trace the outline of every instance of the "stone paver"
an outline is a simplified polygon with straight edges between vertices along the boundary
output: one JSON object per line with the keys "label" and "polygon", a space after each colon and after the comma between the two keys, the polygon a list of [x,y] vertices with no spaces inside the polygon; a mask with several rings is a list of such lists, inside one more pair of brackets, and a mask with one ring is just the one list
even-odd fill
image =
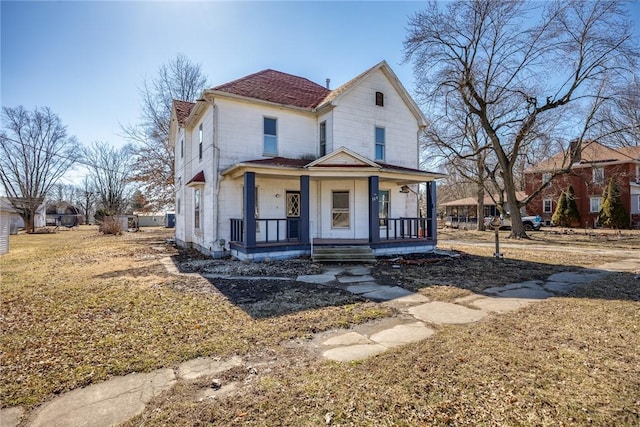
{"label": "stone paver", "polygon": [[486,316],[487,312],[480,310],[475,310],[456,304],[435,301],[409,308],[408,312],[419,320],[439,324],[460,324],[476,322]]}
{"label": "stone paver", "polygon": [[14,427],[19,424],[20,420],[24,413],[24,410],[20,407],[14,407],[8,408],[0,409],[0,427]]}
{"label": "stone paver", "polygon": [[118,425],[141,413],[151,398],[172,387],[176,382],[175,372],[171,369],[163,369],[148,373],[136,373],[69,392],[45,404],[36,411],[28,426],[37,427],[41,426],[51,427],[84,426],[97,427]]}
{"label": "stone paver", "polygon": [[336,280],[336,276],[329,274],[320,274],[316,275],[304,275],[298,276],[296,280],[300,282],[310,283],[317,284],[324,284],[329,283]]}
{"label": "stone paver", "polygon": [[387,301],[408,296],[413,294],[412,292],[405,289],[401,287],[395,286],[391,287],[387,286],[380,286],[378,289],[373,291],[362,294],[362,296],[368,299],[378,301]]}
{"label": "stone paver", "polygon": [[381,286],[374,282],[366,282],[358,284],[354,285],[351,285],[346,288],[347,291],[356,294],[362,294],[379,290]]}
{"label": "stone paver", "polygon": [[363,266],[349,266],[344,269],[344,273],[348,274],[349,275],[358,275],[362,276],[369,275],[371,272],[371,267]]}
{"label": "stone paver", "polygon": [[387,347],[379,344],[356,344],[358,345],[343,346],[330,349],[323,352],[323,357],[329,360],[345,362],[364,359],[371,356],[382,353],[387,350]]}
{"label": "stone paver", "polygon": [[399,325],[392,328],[384,330],[370,336],[370,339],[386,347],[390,348],[422,340],[432,336],[436,331],[428,327],[422,322],[415,322],[407,324]]}
{"label": "stone paver", "polygon": [[524,287],[522,288],[506,290],[495,295],[506,298],[523,298],[535,300],[540,300],[548,298],[553,296],[554,294],[545,290],[541,287],[534,288],[530,287]]}
{"label": "stone paver", "polygon": [[330,347],[339,346],[348,346],[358,344],[372,344],[372,341],[363,335],[359,333],[355,332],[348,332],[330,338],[324,341],[321,345]]}
{"label": "stone paver", "polygon": [[211,399],[218,398],[232,394],[236,392],[239,388],[240,382],[233,382],[222,386],[223,387],[218,388],[206,388],[199,391],[196,395],[196,401],[202,401],[207,399]]}
{"label": "stone paver", "polygon": [[579,283],[584,284],[598,279],[610,273],[604,271],[588,270],[577,272],[566,272],[556,273],[548,277],[546,281],[555,282],[560,282]]}
{"label": "stone paver", "polygon": [[551,291],[558,294],[566,294],[574,289],[579,285],[575,283],[561,282],[550,281],[544,284],[544,289]]}
{"label": "stone paver", "polygon": [[507,313],[527,306],[536,301],[532,299],[520,298],[485,297],[484,297],[473,300],[468,304],[472,306],[484,311],[499,313]]}
{"label": "stone paver", "polygon": [[222,360],[211,358],[197,358],[180,364],[177,375],[180,379],[191,380],[199,378],[203,376],[211,375],[228,370],[234,367],[241,366],[243,361],[238,357],[233,357],[227,360]]}
{"label": "stone paver", "polygon": [[367,282],[372,282],[375,280],[372,276],[368,275],[350,275],[348,276],[338,276],[338,281],[341,283],[346,284],[350,283]]}

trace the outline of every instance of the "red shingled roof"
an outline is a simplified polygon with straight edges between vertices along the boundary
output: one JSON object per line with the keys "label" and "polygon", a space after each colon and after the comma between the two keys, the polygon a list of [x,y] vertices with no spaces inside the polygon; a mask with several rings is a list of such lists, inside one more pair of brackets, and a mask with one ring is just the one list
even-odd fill
{"label": "red shingled roof", "polygon": [[205,177],[203,171],[199,171],[191,180],[188,181],[186,185],[189,186],[190,184],[194,184],[194,185],[198,184],[202,184],[205,183]]}
{"label": "red shingled roof", "polygon": [[173,100],[174,106],[176,110],[176,114],[179,125],[183,125],[185,121],[189,115],[191,110],[195,104],[191,102],[179,100]]}
{"label": "red shingled roof", "polygon": [[304,108],[311,108],[315,107],[332,91],[307,79],[273,70],[267,69],[210,89],[216,91],[225,92],[241,96],[263,100],[280,104]]}

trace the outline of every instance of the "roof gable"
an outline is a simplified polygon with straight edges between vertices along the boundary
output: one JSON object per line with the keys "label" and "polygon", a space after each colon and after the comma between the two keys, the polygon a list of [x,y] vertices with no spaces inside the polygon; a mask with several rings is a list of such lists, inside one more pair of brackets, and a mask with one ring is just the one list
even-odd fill
{"label": "roof gable", "polygon": [[427,122],[422,112],[390,67],[384,60],[367,70],[352,79],[329,93],[322,101],[319,105],[319,108],[329,105],[337,105],[341,98],[347,94],[370,76],[379,71],[383,73],[407,106],[421,126],[426,126]]}
{"label": "roof gable", "polygon": [[271,69],[267,69],[209,89],[215,92],[221,92],[254,99],[302,108],[314,108],[329,94],[330,90],[307,79]]}
{"label": "roof gable", "polygon": [[348,149],[344,147],[341,147],[336,150],[310,163],[306,166],[307,168],[318,167],[354,166],[369,167],[380,168],[380,165]]}
{"label": "roof gable", "polygon": [[[635,160],[640,160],[640,147],[628,147],[615,149],[603,145],[595,141],[586,141],[581,144],[581,149],[579,157],[580,161],[571,167],[590,166],[596,164],[631,162]],[[571,159],[567,152],[561,152],[557,154],[531,168],[528,172],[552,171],[567,168],[570,164]]]}

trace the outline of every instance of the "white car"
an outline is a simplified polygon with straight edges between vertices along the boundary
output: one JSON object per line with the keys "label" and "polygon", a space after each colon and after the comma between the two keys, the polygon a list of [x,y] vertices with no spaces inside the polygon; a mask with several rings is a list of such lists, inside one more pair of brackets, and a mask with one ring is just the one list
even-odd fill
{"label": "white car", "polygon": [[[536,231],[540,230],[541,225],[542,221],[540,216],[536,215],[537,216],[523,216],[522,220],[525,231]],[[501,226],[500,224],[500,229],[511,229],[511,221],[510,217],[506,217],[500,216]],[[484,224],[486,229],[491,229],[493,228],[491,224],[494,217],[484,217]]]}

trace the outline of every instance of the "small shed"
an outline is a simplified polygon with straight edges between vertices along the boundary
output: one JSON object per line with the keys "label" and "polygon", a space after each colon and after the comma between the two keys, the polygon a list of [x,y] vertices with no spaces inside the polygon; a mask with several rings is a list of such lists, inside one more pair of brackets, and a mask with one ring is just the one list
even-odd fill
{"label": "small shed", "polygon": [[147,227],[160,226],[164,226],[165,222],[165,214],[157,214],[151,213],[149,214],[138,214],[138,223],[139,227]]}

